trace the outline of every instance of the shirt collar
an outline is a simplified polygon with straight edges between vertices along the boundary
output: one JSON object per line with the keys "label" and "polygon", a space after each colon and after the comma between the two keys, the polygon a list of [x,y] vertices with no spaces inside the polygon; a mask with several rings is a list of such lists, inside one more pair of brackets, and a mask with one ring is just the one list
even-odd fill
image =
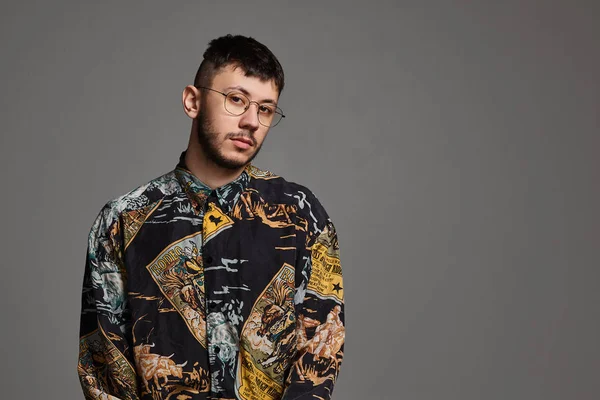
{"label": "shirt collar", "polygon": [[186,193],[192,202],[192,206],[196,209],[203,207],[207,197],[212,195],[217,198],[222,209],[227,212],[231,212],[241,193],[247,188],[250,178],[248,171],[251,166],[246,167],[240,175],[233,181],[213,190],[197,178],[187,167],[185,161],[186,150],[180,154],[180,158],[175,170],[176,177],[182,188]]}

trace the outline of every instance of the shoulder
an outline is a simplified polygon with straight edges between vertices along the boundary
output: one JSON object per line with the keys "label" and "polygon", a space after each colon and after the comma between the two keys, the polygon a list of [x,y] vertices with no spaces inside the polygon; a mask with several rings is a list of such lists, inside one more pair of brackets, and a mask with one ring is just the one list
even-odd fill
{"label": "shoulder", "polygon": [[251,166],[248,171],[251,177],[250,186],[258,191],[263,199],[268,203],[277,204],[290,204],[296,206],[298,214],[313,224],[317,230],[321,230],[329,221],[329,216],[324,206],[313,191],[306,186],[296,182],[289,181],[282,177],[274,173]]}
{"label": "shoulder", "polygon": [[98,214],[92,226],[90,236],[100,234],[107,231],[115,222],[117,222],[122,214],[153,207],[164,198],[180,190],[174,171],[170,171],[141,185],[130,191],[106,202]]}

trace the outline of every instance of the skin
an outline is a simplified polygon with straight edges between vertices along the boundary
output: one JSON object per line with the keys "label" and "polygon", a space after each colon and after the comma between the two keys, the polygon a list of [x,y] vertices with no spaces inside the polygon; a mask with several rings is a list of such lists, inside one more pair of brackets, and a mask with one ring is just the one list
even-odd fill
{"label": "skin", "polygon": [[[270,129],[260,124],[258,120],[258,107],[256,103],[252,103],[246,112],[238,116],[229,114],[223,106],[224,98],[221,94],[210,91],[202,91],[189,84],[183,91],[182,100],[184,111],[192,120],[191,132],[185,159],[187,167],[195,176],[212,189],[222,186],[236,179],[259,151]],[[208,87],[226,93],[232,91],[231,87],[238,87],[246,90],[248,99],[261,103],[270,102],[277,103],[279,95],[278,89],[273,80],[263,81],[258,78],[245,76],[242,68],[230,65],[221,69],[213,78],[212,84]],[[252,142],[248,148],[241,147],[236,139],[243,138]]]}

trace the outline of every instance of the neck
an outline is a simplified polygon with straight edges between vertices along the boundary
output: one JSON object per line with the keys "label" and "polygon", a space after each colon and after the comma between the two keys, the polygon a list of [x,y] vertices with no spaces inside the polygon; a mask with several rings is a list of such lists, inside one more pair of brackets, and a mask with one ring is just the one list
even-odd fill
{"label": "neck", "polygon": [[233,170],[220,167],[206,157],[194,131],[192,131],[185,157],[185,162],[188,170],[202,182],[212,189],[223,186],[233,181],[241,175],[245,167]]}

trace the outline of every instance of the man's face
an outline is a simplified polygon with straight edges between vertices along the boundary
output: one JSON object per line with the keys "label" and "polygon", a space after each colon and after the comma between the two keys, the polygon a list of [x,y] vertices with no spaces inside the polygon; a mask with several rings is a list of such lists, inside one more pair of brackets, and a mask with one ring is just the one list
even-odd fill
{"label": "man's face", "polygon": [[[220,167],[228,169],[238,169],[251,162],[258,153],[267,135],[269,128],[259,123],[256,103],[251,103],[248,109],[241,115],[233,115],[226,110],[224,106],[225,96],[210,90],[202,90],[202,101],[197,120],[197,135],[203,150],[208,159]],[[278,90],[273,81],[262,81],[255,77],[246,77],[242,69],[231,65],[222,69],[214,77],[210,88],[224,93],[237,92],[260,104],[271,102],[276,103],[278,99]]]}

